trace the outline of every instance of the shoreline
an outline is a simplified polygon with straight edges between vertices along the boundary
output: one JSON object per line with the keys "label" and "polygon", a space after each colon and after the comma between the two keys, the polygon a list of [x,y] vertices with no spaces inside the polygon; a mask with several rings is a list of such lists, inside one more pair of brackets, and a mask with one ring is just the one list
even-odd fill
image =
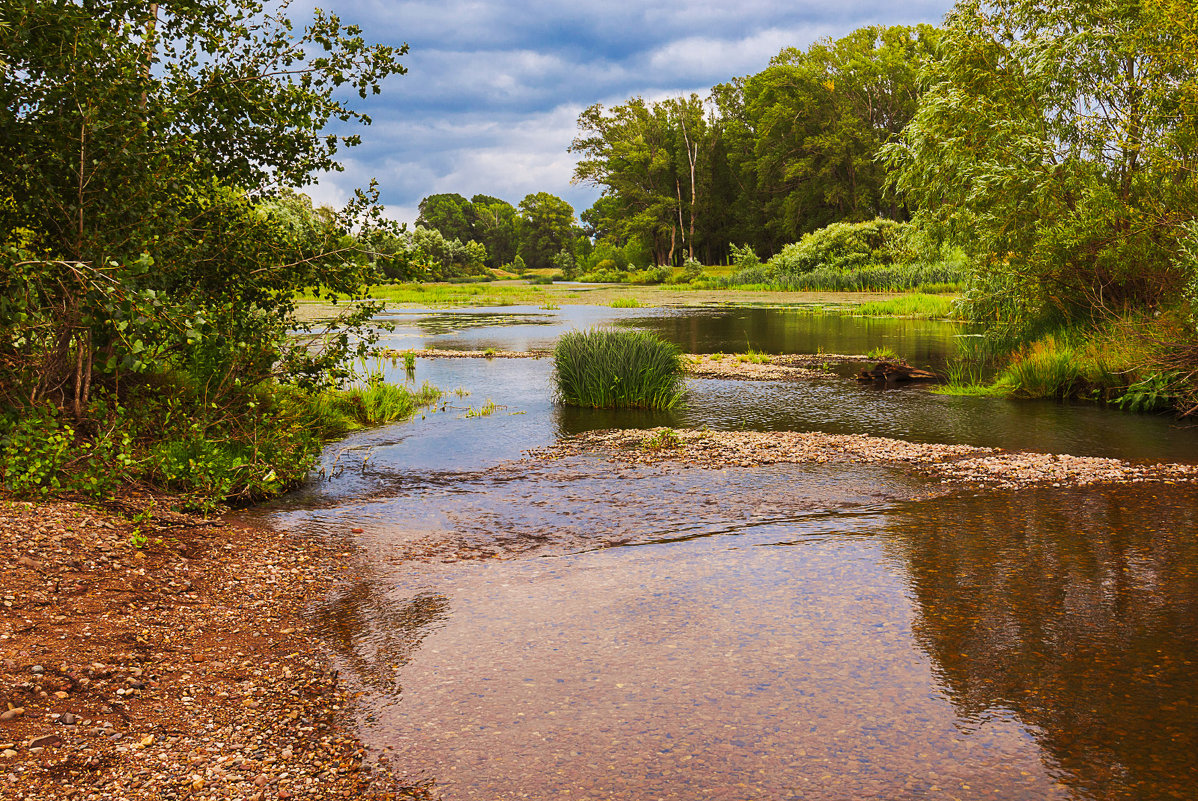
{"label": "shoreline", "polygon": [[5,500],[0,511],[0,529],[6,536],[0,578],[5,613],[0,618],[0,798],[27,799],[241,798],[248,799],[402,797],[385,765],[377,762],[359,739],[350,710],[354,703],[311,629],[311,608],[332,593],[353,547],[240,524],[232,519],[203,520],[167,514],[158,523],[141,523],[86,505],[63,501],[29,502]]}
{"label": "shoreline", "polygon": [[1198,464],[1163,463],[1139,464],[1117,459],[1015,451],[964,445],[928,444],[863,435],[839,435],[816,432],[756,432],[655,428],[593,431],[580,434],[547,447],[527,451],[526,460],[553,459],[578,455],[594,455],[625,463],[656,464],[675,461],[703,468],[747,467],[783,463],[803,464],[841,462],[903,466],[951,485],[1012,489],[1035,486],[1080,487],[1099,484],[1198,482]]}

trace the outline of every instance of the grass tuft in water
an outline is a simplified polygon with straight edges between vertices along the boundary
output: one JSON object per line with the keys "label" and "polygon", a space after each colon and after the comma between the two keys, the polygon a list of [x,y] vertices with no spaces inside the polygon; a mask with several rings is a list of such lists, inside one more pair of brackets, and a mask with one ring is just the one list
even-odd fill
{"label": "grass tuft in water", "polygon": [[556,393],[557,400],[566,405],[596,408],[637,408],[670,409],[680,402],[684,394],[681,356],[676,346],[648,332],[597,328],[592,330],[568,332],[559,340],[554,350]]}
{"label": "grass tuft in water", "polygon": [[625,297],[612,300],[610,304],[610,308],[640,308],[642,303],[636,298]]}
{"label": "grass tuft in water", "polygon": [[866,353],[867,358],[882,361],[894,361],[899,359],[898,353],[892,348],[888,346],[880,346],[872,349]]}

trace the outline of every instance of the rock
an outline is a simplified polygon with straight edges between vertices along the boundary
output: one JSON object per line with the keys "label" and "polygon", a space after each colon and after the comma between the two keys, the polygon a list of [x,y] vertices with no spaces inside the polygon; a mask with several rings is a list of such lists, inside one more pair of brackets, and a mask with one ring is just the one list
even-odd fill
{"label": "rock", "polygon": [[30,743],[30,748],[43,748],[55,746],[62,743],[62,739],[60,735],[56,734],[48,734],[33,738]]}
{"label": "rock", "polygon": [[35,665],[30,668],[30,672],[35,675],[40,675],[44,674],[44,667],[40,665]]}
{"label": "rock", "polygon": [[75,725],[78,721],[77,716],[72,713],[65,713],[59,718],[59,722],[65,725]]}
{"label": "rock", "polygon": [[0,721],[7,721],[24,715],[25,711],[24,707],[16,707],[0,713]]}
{"label": "rock", "polygon": [[38,562],[27,556],[22,556],[17,560],[17,564],[30,569],[37,570],[41,567]]}
{"label": "rock", "polygon": [[1,755],[5,758],[10,759],[17,756],[18,752],[12,749],[5,749]]}

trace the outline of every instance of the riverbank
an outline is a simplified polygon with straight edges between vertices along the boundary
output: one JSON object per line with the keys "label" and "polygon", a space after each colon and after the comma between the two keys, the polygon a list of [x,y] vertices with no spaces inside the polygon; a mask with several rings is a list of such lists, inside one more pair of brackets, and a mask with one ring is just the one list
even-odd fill
{"label": "riverbank", "polygon": [[947,484],[994,487],[1009,489],[1040,485],[1063,486],[1128,483],[1167,483],[1198,481],[1198,464],[1157,463],[1138,464],[1118,459],[1010,451],[961,445],[928,444],[861,435],[839,435],[816,432],[773,432],[656,429],[589,431],[527,454],[530,459],[551,459],[583,454],[596,455],[619,462],[650,464],[675,461],[704,468],[746,467],[771,464],[843,462],[907,466]]}
{"label": "riverbank", "polygon": [[70,502],[5,502],[0,510],[2,611],[0,628],[0,797],[14,799],[317,799],[412,796],[388,791],[387,770],[368,759],[346,712],[353,704],[307,630],[307,610],[327,597],[347,562],[347,546],[225,522],[164,514],[155,522],[136,523],[122,515]]}

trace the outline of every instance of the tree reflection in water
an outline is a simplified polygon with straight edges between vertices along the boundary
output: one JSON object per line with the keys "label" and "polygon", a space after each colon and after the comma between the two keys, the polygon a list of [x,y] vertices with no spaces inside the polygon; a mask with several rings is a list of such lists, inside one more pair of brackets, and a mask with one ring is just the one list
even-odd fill
{"label": "tree reflection in water", "polygon": [[935,662],[944,687],[965,717],[980,721],[993,709],[1013,711],[1035,734],[1052,769],[1083,796],[1105,799],[1193,798],[1198,781],[1198,494],[1194,487],[1139,486],[1080,490],[1042,490],[949,497],[909,504],[893,517],[891,546],[899,549],[918,613],[913,625],[918,641]]}
{"label": "tree reflection in water", "polygon": [[338,590],[316,608],[314,617],[326,643],[330,645],[356,678],[386,697],[398,700],[402,689],[398,674],[437,622],[448,618],[450,601],[442,594],[425,592],[400,601],[392,600],[381,582],[367,578],[361,579]]}

